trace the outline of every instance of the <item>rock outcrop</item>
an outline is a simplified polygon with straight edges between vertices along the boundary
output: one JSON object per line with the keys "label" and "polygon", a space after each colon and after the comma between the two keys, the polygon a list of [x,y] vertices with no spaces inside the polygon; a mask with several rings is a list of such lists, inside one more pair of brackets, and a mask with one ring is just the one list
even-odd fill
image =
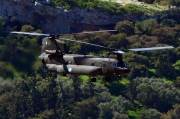
{"label": "rock outcrop", "polygon": [[83,8],[85,9],[75,8],[68,10],[66,10],[62,8],[56,7],[44,6],[37,2],[29,2],[26,0],[0,0],[0,14],[3,18],[7,24],[11,24],[18,23],[23,25],[24,24],[30,24],[37,27],[41,29],[47,33],[69,33],[72,31],[70,30],[76,31],[80,31],[88,29],[92,29],[103,28],[102,26],[109,26],[114,25],[119,21],[126,19],[131,21],[140,20],[147,18],[148,16],[143,15],[139,16],[128,14],[122,16],[118,15],[112,15],[107,12],[104,12],[100,10],[95,9]]}

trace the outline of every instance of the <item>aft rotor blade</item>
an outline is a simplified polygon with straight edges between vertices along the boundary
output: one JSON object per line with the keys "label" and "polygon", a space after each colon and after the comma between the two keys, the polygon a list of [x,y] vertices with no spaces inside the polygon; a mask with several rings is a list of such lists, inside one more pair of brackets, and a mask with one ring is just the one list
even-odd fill
{"label": "aft rotor blade", "polygon": [[10,33],[17,34],[22,34],[27,35],[40,36],[51,36],[49,34],[45,34],[33,32],[23,32],[13,31]]}
{"label": "aft rotor blade", "polygon": [[129,50],[137,52],[139,51],[143,51],[156,50],[169,49],[175,48],[172,46],[164,46],[162,47],[157,47],[143,48],[139,48],[129,49]]}
{"label": "aft rotor blade", "polygon": [[[38,36],[50,36],[50,34],[45,34],[33,32],[23,32],[13,31],[10,33],[19,34],[29,35]],[[87,34],[95,33],[102,32],[108,32],[106,31],[111,32],[116,31],[118,30],[103,30],[99,31],[93,31],[87,32],[89,31],[85,32],[77,33],[71,33],[74,34],[84,34],[82,33]],[[60,36],[67,35],[71,35],[69,34],[59,34]]]}
{"label": "aft rotor blade", "polygon": [[70,39],[61,38],[59,39],[64,40],[74,42],[85,44],[93,46],[100,47],[113,50],[115,49],[103,46],[90,43],[86,42],[79,41]]}
{"label": "aft rotor blade", "polygon": [[108,32],[113,32],[118,30],[101,30],[99,31],[90,31],[78,33],[71,33],[75,35],[78,34],[90,34],[95,33]]}

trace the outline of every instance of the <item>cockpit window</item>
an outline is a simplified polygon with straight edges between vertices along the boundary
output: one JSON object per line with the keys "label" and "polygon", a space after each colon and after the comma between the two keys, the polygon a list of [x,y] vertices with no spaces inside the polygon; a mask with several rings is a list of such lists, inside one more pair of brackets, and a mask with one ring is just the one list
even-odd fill
{"label": "cockpit window", "polygon": [[113,66],[116,67],[116,63],[113,63]]}
{"label": "cockpit window", "polygon": [[120,67],[126,67],[126,65],[124,61],[118,61],[117,66]]}

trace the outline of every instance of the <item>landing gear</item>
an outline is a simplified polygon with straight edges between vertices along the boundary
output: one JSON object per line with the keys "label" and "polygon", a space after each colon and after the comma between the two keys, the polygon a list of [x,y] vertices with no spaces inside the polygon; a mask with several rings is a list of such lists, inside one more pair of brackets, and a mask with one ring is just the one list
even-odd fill
{"label": "landing gear", "polygon": [[106,76],[105,79],[106,82],[110,82],[111,78],[110,80],[110,76]]}
{"label": "landing gear", "polygon": [[50,70],[47,75],[47,76],[52,77],[52,72]]}
{"label": "landing gear", "polygon": [[63,74],[63,76],[67,76],[67,74]]}
{"label": "landing gear", "polygon": [[96,78],[92,77],[94,78],[91,78],[91,82],[96,82]]}

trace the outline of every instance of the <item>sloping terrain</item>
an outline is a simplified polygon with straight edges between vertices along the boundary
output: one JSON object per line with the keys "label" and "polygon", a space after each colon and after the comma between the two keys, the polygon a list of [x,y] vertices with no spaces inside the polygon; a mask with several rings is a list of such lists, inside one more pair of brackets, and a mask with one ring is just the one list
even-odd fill
{"label": "sloping terrain", "polygon": [[134,4],[140,6],[144,6],[142,7],[149,8],[159,10],[163,10],[168,9],[168,8],[167,4],[166,6],[162,6],[157,4],[149,4],[142,2],[137,1],[139,0],[101,0],[104,1],[110,1],[119,3],[123,5],[130,4]]}

